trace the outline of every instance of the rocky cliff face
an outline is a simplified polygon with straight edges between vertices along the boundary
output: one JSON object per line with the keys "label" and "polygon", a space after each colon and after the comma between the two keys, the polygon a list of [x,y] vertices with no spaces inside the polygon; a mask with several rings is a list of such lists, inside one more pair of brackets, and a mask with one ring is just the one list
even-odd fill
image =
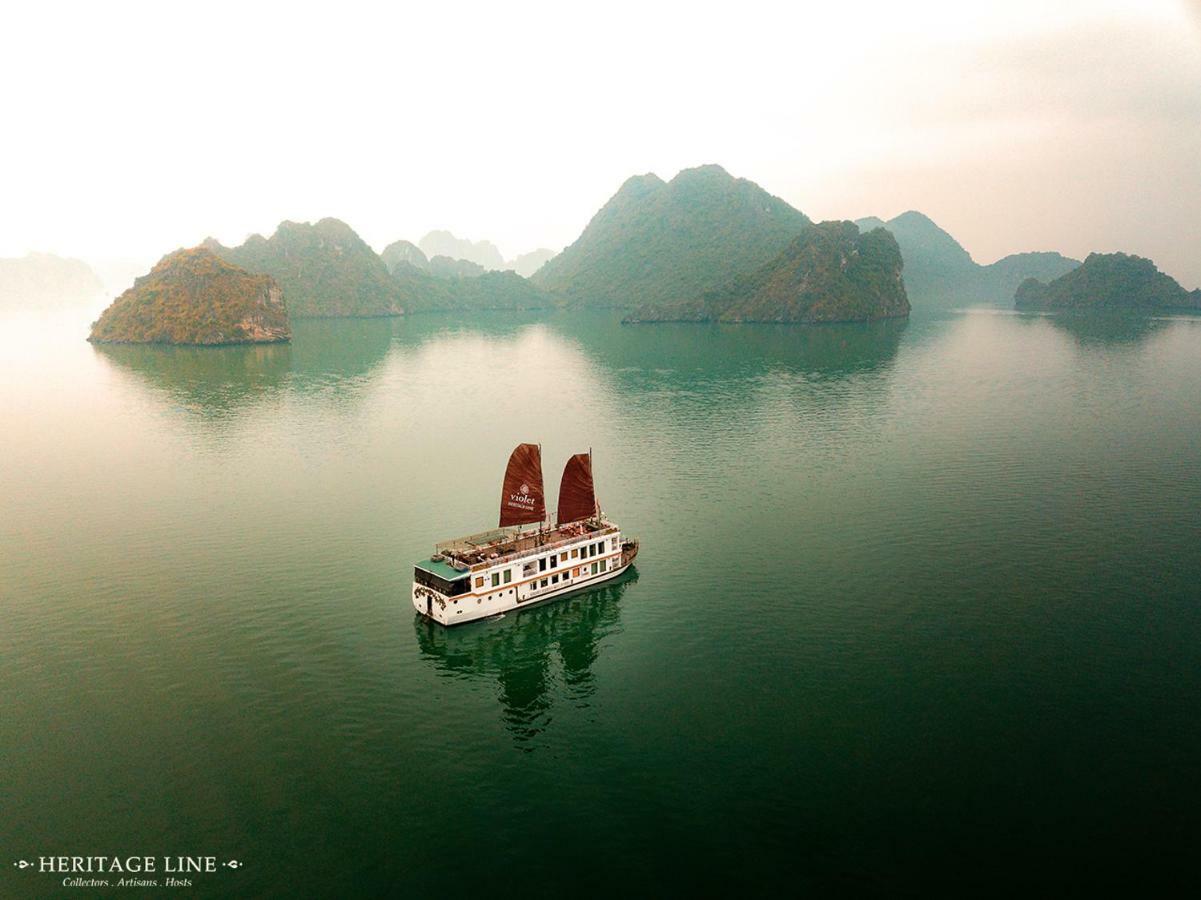
{"label": "rocky cliff face", "polygon": [[910,309],[902,277],[902,259],[896,240],[886,230],[877,228],[863,235],[853,222],[827,222],[805,228],[777,257],[751,275],[723,289],[683,303],[658,308],[645,307],[626,318],[630,322],[669,321],[770,322],[808,324],[870,321],[908,316]]}
{"label": "rocky cliff face", "polygon": [[282,290],[271,276],[250,273],[223,260],[206,247],[178,250],[164,257],[148,274],[137,279],[132,287],[117,298],[93,325],[89,341],[108,343],[150,343],[208,345],[289,341],[292,335]]}
{"label": "rocky cliff face", "polygon": [[1014,299],[1016,308],[1053,311],[1160,310],[1182,309],[1201,310],[1201,290],[1187,291],[1172,278],[1158,270],[1152,260],[1124,253],[1102,254],[1094,253],[1089,255],[1081,266],[1047,283],[1032,278],[1025,281],[1018,287]]}

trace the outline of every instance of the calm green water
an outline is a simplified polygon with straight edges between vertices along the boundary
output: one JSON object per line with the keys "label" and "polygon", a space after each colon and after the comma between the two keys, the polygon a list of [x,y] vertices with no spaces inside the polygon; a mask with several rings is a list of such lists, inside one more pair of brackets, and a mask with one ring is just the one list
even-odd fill
{"label": "calm green water", "polygon": [[[810,892],[1165,882],[1185,871],[1201,832],[1201,320],[1178,319],[1086,326],[979,311],[863,328],[621,326],[608,314],[299,323],[293,346],[205,350],[92,347],[83,341],[89,316],[7,316],[0,334],[0,896],[51,894],[59,880],[11,867],[12,860],[55,854],[213,854],[246,866],[201,878],[193,896],[464,896]],[[416,620],[408,600],[411,566],[435,541],[493,525],[507,452],[523,440],[541,441],[552,494],[566,456],[593,447],[601,504],[644,545],[634,577],[591,594],[448,632]]]}

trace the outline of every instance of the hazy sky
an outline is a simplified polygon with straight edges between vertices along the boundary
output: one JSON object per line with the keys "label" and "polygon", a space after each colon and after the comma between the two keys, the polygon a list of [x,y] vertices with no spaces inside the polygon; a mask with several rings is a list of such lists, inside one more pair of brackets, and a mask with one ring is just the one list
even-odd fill
{"label": "hazy sky", "polygon": [[1190,288],[1201,283],[1201,2],[1181,2],[819,3],[491,3],[363,4],[351,3],[40,3],[7,6],[0,41],[0,102],[5,130],[0,168],[0,257],[44,249],[89,258],[152,259],[211,234],[230,244],[287,219],[343,218],[377,249],[400,237],[416,240],[432,227],[495,241],[506,255],[569,243],[628,175],[652,171],[668,179],[681,167],[716,161],[821,220],[921,209],[953,233],[981,263],[1021,249],[1056,249],[1074,256],[1120,249],[1148,256]]}

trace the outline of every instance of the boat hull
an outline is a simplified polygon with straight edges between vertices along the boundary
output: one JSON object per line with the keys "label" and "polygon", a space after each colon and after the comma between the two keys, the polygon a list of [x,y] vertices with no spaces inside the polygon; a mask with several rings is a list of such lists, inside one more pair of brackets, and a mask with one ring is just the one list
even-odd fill
{"label": "boat hull", "polygon": [[493,596],[470,596],[463,598],[443,598],[441,603],[427,591],[421,591],[419,584],[414,584],[412,597],[413,605],[418,614],[445,626],[450,627],[488,618],[515,610],[531,607],[579,593],[622,576],[630,567],[631,563],[626,563],[594,576],[590,575],[574,581],[527,592],[523,595],[519,592],[501,592]]}

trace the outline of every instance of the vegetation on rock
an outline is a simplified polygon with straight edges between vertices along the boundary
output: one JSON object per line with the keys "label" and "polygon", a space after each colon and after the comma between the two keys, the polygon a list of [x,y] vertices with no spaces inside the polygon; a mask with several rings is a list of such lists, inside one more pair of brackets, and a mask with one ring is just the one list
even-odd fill
{"label": "vegetation on rock", "polygon": [[807,324],[869,321],[908,316],[910,308],[902,278],[902,257],[894,236],[880,227],[862,235],[853,222],[825,222],[805,228],[778,256],[752,274],[691,301],[659,307],[645,306],[626,318],[626,322],[677,321],[766,322]]}
{"label": "vegetation on rock", "polygon": [[1047,283],[1032,278],[1025,281],[1018,287],[1014,299],[1016,308],[1061,311],[1171,310],[1176,309],[1201,310],[1201,290],[1186,291],[1178,282],[1158,269],[1151,260],[1123,253],[1101,254],[1092,252],[1078,268]]}
{"label": "vegetation on rock", "polygon": [[152,343],[206,345],[289,341],[291,331],[281,289],[269,275],[253,274],[222,259],[205,246],[174,251],[160,260],[148,274],[139,278],[108,307],[92,327],[90,341],[108,343]]}
{"label": "vegetation on rock", "polygon": [[455,259],[441,255],[430,258],[428,266],[428,270],[431,275],[442,278],[471,278],[478,277],[484,274],[486,270],[476,263],[463,259]]}
{"label": "vegetation on rock", "polygon": [[404,294],[407,309],[412,312],[491,310],[535,309],[552,307],[556,304],[551,297],[512,271],[491,271],[464,277],[438,277],[410,267],[398,267],[394,275]]}
{"label": "vegetation on rock", "polygon": [[753,272],[773,259],[810,223],[808,217],[750,181],[733,177],[719,166],[711,165],[682,171],[668,183],[651,174],[630,178],[593,218],[575,242],[540,268],[532,278],[536,285],[575,304],[605,307],[654,307],[688,302]]}
{"label": "vegetation on rock", "polygon": [[296,317],[328,317],[398,315],[404,312],[404,294],[380,257],[345,223],[333,218],[325,218],[316,223],[282,222],[269,240],[255,234],[237,248],[227,248],[210,238],[203,244],[225,259],[250,271],[272,275],[282,288],[291,314]]}

